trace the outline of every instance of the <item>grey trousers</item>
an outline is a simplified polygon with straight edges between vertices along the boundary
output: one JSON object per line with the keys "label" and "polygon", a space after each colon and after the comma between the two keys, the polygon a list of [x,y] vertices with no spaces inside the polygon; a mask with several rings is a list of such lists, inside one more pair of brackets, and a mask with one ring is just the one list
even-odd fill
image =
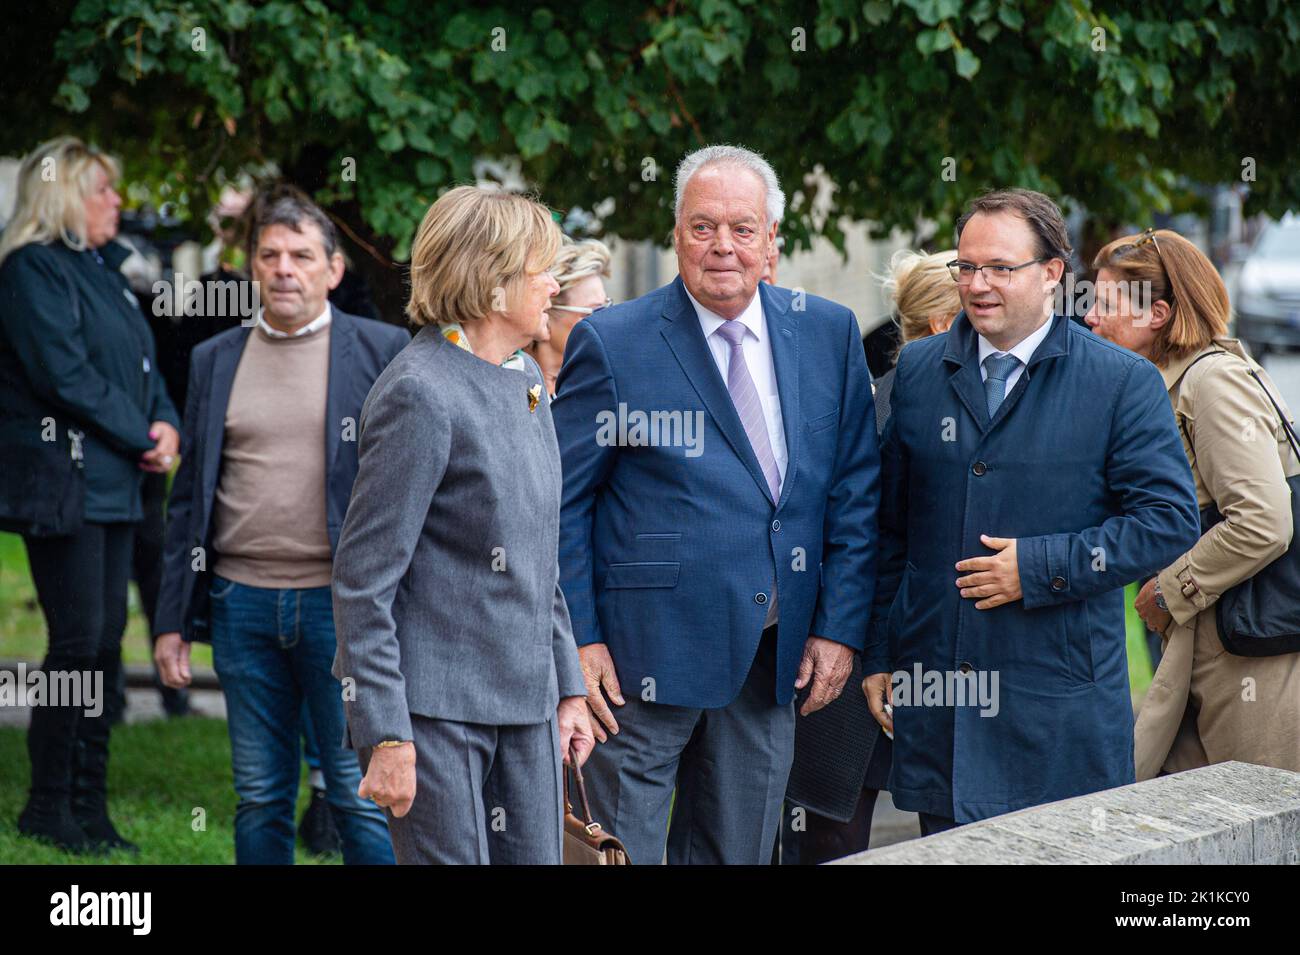
{"label": "grey trousers", "polygon": [[[400,819],[385,809],[397,864],[560,864],[562,860],[562,781],[558,729],[555,718],[541,724],[498,726],[440,720],[411,714],[416,755],[417,792],[410,812]],[[364,772],[372,750],[362,749],[360,753]]]}
{"label": "grey trousers", "polygon": [[739,697],[721,709],[701,709],[647,703],[625,688],[626,705],[612,708],[621,732],[596,745],[583,770],[594,818],[624,843],[633,864],[659,864],[666,853],[669,864],[769,864],[779,829],[783,798],[793,759],[795,715],[794,703],[778,707],[774,697],[775,627],[767,629]]}

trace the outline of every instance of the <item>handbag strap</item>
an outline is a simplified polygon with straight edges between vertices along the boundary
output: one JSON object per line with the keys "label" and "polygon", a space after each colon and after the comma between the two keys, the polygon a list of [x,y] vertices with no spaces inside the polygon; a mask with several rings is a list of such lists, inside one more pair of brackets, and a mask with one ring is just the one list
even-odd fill
{"label": "handbag strap", "polygon": [[1274,408],[1285,430],[1288,441],[1298,461],[1300,461],[1300,438],[1297,434],[1292,424],[1287,418],[1281,407],[1266,387],[1256,371],[1252,368],[1249,373],[1257,381]]}
{"label": "handbag strap", "polygon": [[[1273,407],[1285,431],[1288,443],[1299,462],[1300,460],[1300,438],[1291,422],[1287,418],[1280,405],[1275,399],[1254,368],[1248,367],[1249,374],[1255,379]],[[1179,385],[1192,366],[1203,359],[1211,356],[1230,353],[1224,349],[1206,352],[1194,359],[1180,375],[1174,385]],[[1179,416],[1178,423],[1194,455],[1195,450],[1193,441],[1187,432],[1183,418]]]}
{"label": "handbag strap", "polygon": [[[1180,386],[1183,379],[1195,364],[1206,358],[1218,355],[1229,354],[1227,350],[1220,349],[1205,352],[1194,359],[1182,372],[1174,383],[1174,387]],[[1186,429],[1184,417],[1178,414],[1177,423],[1194,455],[1195,451],[1194,444]]]}

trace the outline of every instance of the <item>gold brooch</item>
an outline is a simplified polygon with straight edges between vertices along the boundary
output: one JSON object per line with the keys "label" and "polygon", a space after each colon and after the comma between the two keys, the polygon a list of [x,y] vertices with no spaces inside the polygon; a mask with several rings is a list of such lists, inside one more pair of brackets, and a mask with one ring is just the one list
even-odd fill
{"label": "gold brooch", "polygon": [[528,390],[529,408],[530,413],[534,413],[541,399],[541,384],[535,384]]}

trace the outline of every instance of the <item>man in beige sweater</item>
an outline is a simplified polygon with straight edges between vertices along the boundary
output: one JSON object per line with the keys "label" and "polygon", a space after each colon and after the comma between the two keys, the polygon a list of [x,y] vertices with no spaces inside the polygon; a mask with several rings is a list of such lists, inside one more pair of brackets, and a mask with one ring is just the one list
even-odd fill
{"label": "man in beige sweater", "polygon": [[292,863],[299,764],[298,737],[304,708],[316,733],[328,800],[339,830],[345,863],[392,863],[391,843],[382,811],[356,794],[361,777],[355,753],[343,747],[345,687],[329,673],[336,647],[330,586],[333,553],[357,471],[356,426],[363,402],[376,377],[410,338],[404,330],[334,310],[327,299],[342,277],[343,264],[332,222],[301,193],[281,189],[257,200],[250,225],[249,263],[264,306],[253,328],[235,328],[201,344],[193,354],[179,468],[169,504],[165,567],[155,620],[157,662],[165,683],[182,687],[190,681],[189,642],[211,639],[214,664],[226,698],[236,792],[235,843],[237,863]]}

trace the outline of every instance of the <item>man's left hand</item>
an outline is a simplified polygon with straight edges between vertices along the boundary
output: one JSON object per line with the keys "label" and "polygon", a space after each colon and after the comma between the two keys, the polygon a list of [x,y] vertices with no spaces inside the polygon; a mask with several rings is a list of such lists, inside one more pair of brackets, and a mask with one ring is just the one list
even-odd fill
{"label": "man's left hand", "polygon": [[981,541],[988,547],[999,552],[991,556],[970,558],[957,562],[956,570],[970,572],[956,580],[962,597],[979,600],[974,607],[981,610],[993,608],[1023,598],[1018,569],[1016,540],[993,537],[981,534]]}
{"label": "man's left hand", "polygon": [[852,670],[854,650],[848,646],[811,634],[806,643],[795,684],[795,689],[803,689],[811,679],[812,688],[799,713],[805,716],[824,707],[839,696]]}

